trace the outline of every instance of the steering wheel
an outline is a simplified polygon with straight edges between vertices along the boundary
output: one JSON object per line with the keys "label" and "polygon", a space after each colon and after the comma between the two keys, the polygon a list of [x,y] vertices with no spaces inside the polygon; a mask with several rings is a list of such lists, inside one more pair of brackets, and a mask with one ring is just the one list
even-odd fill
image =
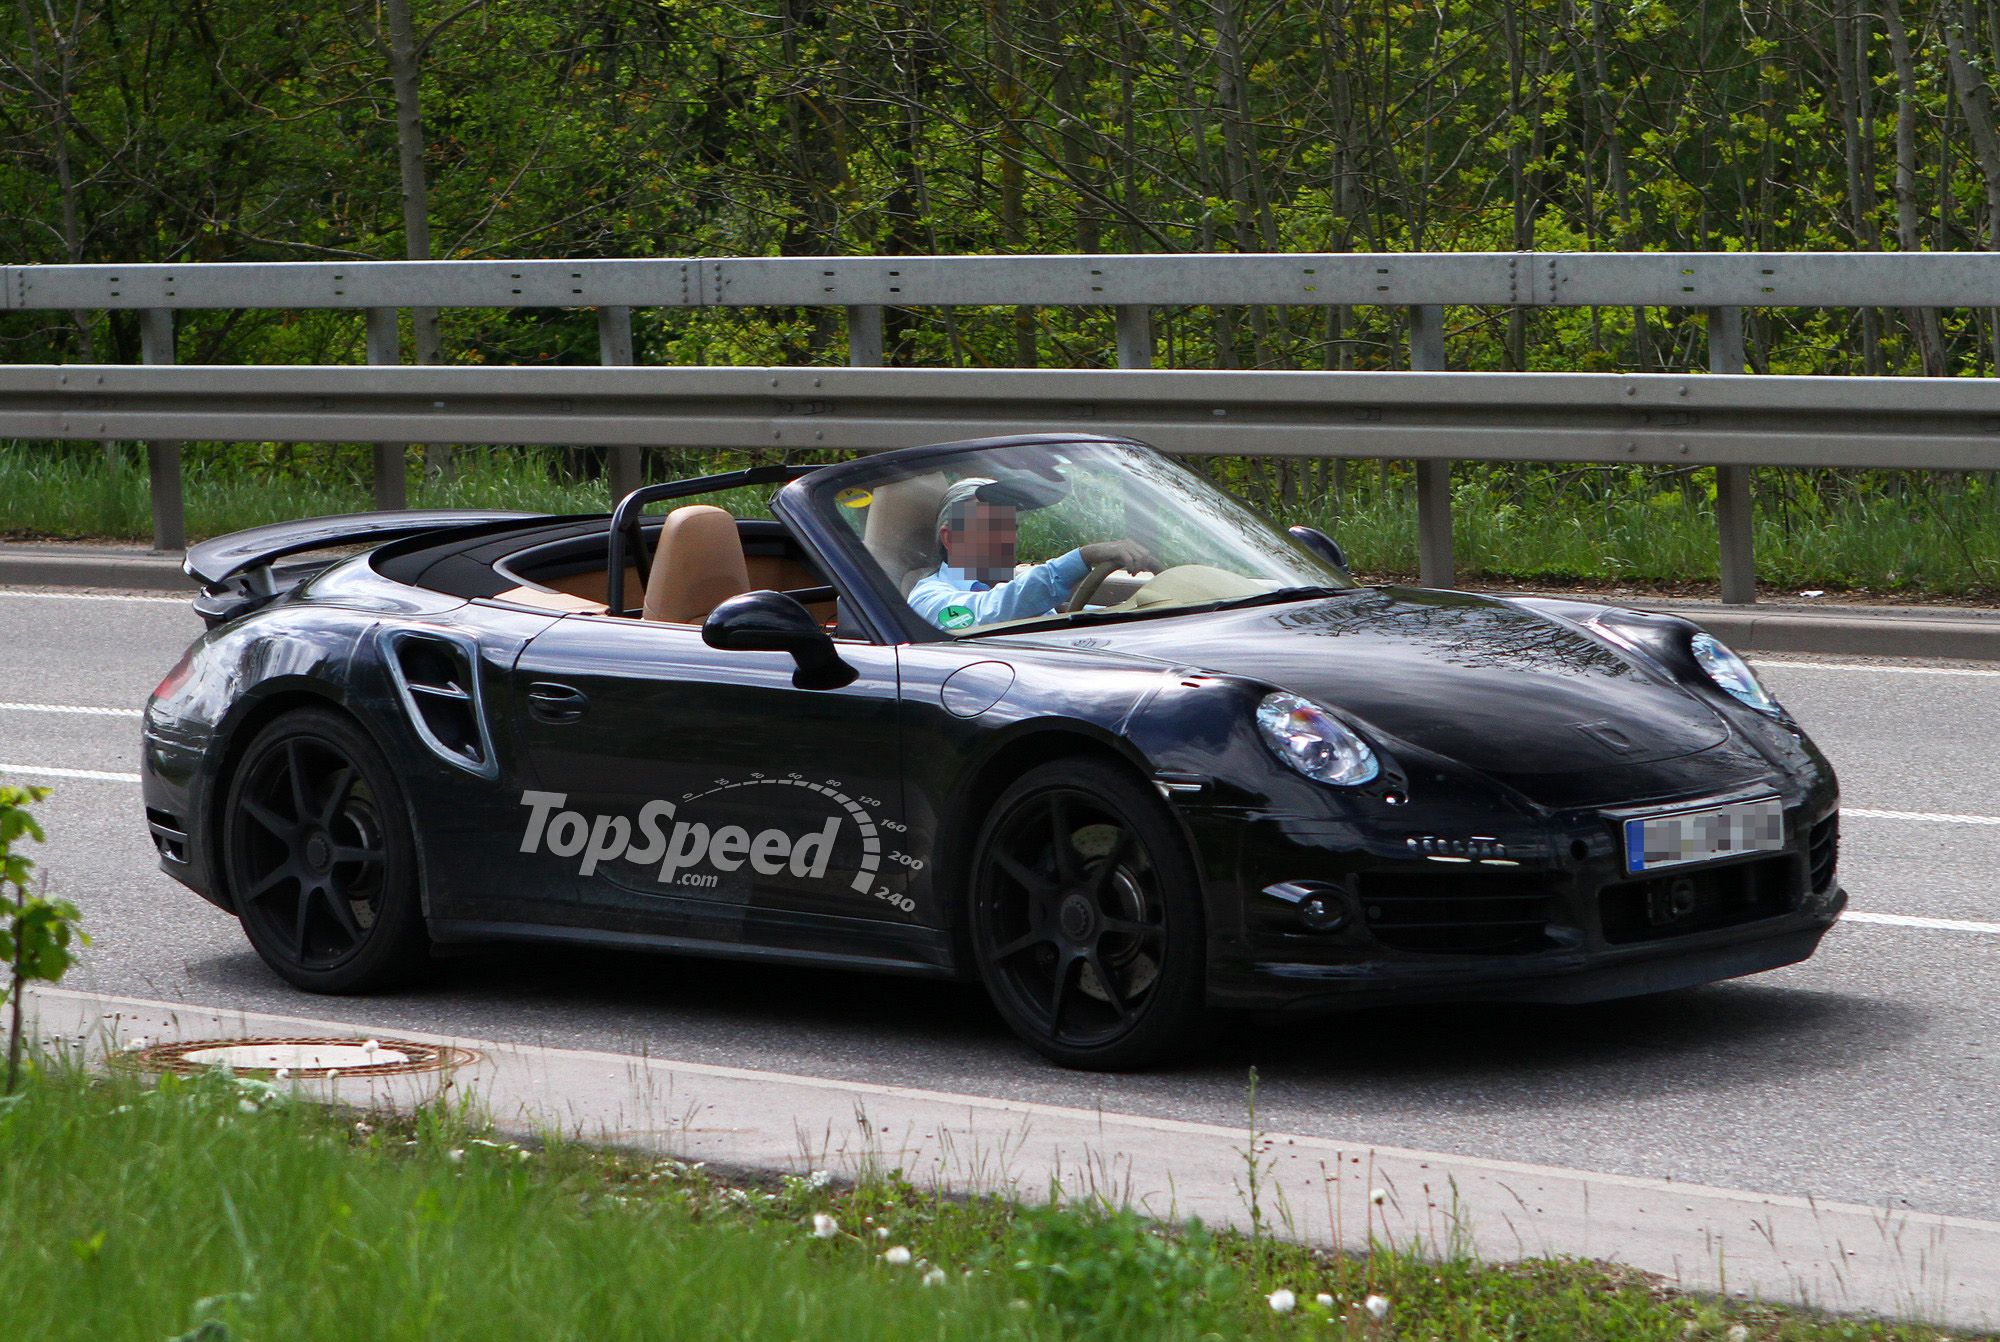
{"label": "steering wheel", "polygon": [[1077,584],[1070,595],[1059,607],[1059,612],[1066,614],[1082,610],[1110,575],[1121,568],[1123,564],[1113,561],[1099,563],[1093,566]]}

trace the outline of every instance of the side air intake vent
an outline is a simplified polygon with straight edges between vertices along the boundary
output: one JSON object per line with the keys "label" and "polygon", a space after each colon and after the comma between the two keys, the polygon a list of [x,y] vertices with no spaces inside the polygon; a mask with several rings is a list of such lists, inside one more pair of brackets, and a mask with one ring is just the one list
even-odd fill
{"label": "side air intake vent", "polygon": [[428,748],[451,764],[490,779],[497,774],[479,686],[476,648],[469,642],[446,636],[399,631],[390,635],[390,662],[398,690],[414,727]]}

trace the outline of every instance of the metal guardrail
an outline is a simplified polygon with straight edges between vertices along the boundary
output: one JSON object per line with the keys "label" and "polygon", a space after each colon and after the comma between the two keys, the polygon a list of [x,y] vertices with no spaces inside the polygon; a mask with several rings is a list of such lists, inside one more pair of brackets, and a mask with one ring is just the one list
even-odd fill
{"label": "metal guardrail", "polygon": [[[5,406],[0,431],[28,437],[149,438],[157,547],[183,545],[178,438],[375,441],[377,506],[402,506],[405,442],[593,443],[611,445],[613,490],[636,486],[642,445],[880,447],[1010,428],[1089,428],[1144,436],[1173,450],[1412,458],[1416,461],[1422,579],[1451,582],[1450,459],[1669,461],[1717,465],[1723,600],[1754,599],[1749,470],[1755,463],[2000,469],[2000,382],[1967,379],[1755,378],[1768,392],[1731,389],[1746,379],[1554,374],[1463,375],[1066,372],[1011,370],[648,369],[642,374],[472,368],[409,370],[378,386],[354,369],[200,369],[128,382],[132,369],[2,368]],[[438,307],[596,307],[603,364],[633,364],[632,307],[837,306],[847,310],[850,365],[881,366],[885,306],[1112,306],[1121,370],[1153,369],[1152,307],[1243,304],[1401,306],[1410,309],[1410,368],[1426,374],[1444,371],[1443,305],[1700,307],[1708,310],[1710,372],[1742,374],[1744,307],[2000,307],[2000,253],[1345,253],[657,259],[0,267],[0,311],[139,310],[146,363],[172,364],[176,309],[364,309],[370,365],[399,363],[398,311],[429,317]],[[840,401],[839,411],[796,413],[738,387],[742,377],[792,380],[825,379],[804,401]],[[589,413],[538,406],[552,378],[576,377]],[[412,394],[443,402],[426,408],[396,401]]]}
{"label": "metal guardrail", "polygon": [[2000,253],[1528,253],[1111,254],[915,257],[681,258],[556,261],[301,262],[0,267],[0,310],[588,306],[703,306],[1204,305],[1208,304],[1385,305],[1948,307],[2000,305]]}
{"label": "metal guardrail", "polygon": [[872,369],[838,368],[491,368],[69,365],[0,367],[0,436],[73,441],[124,440],[172,434],[211,440],[394,439],[413,443],[606,444],[865,452],[974,436],[1075,430],[1132,434],[1173,453],[1651,463],[1984,470],[2000,463],[2000,387],[1984,379],[1652,374]]}

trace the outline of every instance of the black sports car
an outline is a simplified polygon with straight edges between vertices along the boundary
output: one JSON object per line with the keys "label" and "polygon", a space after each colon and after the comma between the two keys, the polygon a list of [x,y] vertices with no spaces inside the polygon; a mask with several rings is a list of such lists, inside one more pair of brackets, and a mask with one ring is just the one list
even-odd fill
{"label": "black sports car", "polygon": [[1586,1001],[1679,988],[1804,960],[1839,914],[1836,782],[1828,763],[1740,659],[1686,620],[1578,603],[1355,584],[1334,541],[1305,527],[1283,535],[1178,464],[1132,441],[1076,434],[955,443],[818,466],[770,466],[639,489],[607,516],[402,512],[280,523],[196,546],[187,560],[209,628],[162,681],[145,710],[143,793],[164,870],[232,913],[273,970],[312,992],[360,992],[410,976],[436,943],[530,938],[980,979],[1008,1024],[1049,1059],[1085,1067],[1132,1067],[1183,1046],[1211,1010],[1304,1011],[1386,999]]}

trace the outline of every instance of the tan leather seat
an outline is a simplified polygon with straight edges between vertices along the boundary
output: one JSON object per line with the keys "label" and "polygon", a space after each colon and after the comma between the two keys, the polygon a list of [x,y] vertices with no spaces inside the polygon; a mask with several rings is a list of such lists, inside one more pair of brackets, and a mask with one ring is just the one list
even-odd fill
{"label": "tan leather seat", "polygon": [[922,577],[938,566],[937,517],[940,502],[949,483],[944,475],[936,472],[896,480],[874,489],[861,543],[903,595]]}
{"label": "tan leather seat", "polygon": [[665,515],[644,595],[642,613],[645,620],[689,624],[700,624],[719,603],[753,590],[735,519],[726,510],[708,505],[688,505]]}

